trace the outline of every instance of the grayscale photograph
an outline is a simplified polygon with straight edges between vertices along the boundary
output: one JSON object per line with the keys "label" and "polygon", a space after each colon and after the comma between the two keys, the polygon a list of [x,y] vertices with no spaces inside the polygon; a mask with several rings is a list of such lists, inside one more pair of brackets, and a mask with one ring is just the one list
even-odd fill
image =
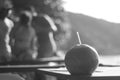
{"label": "grayscale photograph", "polygon": [[0,0],[0,80],[120,80],[120,22],[120,0]]}

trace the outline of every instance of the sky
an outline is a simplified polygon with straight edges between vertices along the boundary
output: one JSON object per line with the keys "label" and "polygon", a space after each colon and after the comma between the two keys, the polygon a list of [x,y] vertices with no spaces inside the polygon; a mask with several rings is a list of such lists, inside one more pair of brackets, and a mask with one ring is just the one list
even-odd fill
{"label": "sky", "polygon": [[63,0],[65,1],[64,6],[64,8],[68,11],[77,13],[81,13],[89,16],[102,19],[112,22],[116,23],[120,23],[120,0]]}

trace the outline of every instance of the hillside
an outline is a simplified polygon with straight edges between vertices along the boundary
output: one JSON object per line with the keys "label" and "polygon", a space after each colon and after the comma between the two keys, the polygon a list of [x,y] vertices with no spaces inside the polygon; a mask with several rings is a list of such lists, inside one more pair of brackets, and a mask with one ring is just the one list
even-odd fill
{"label": "hillside", "polygon": [[68,49],[75,44],[78,43],[77,39],[76,32],[79,31],[82,42],[83,43],[85,43],[90,45],[94,47],[98,50],[99,54],[106,55],[113,55],[120,54],[120,35],[119,37],[120,33],[120,24],[113,23],[105,21],[105,20],[93,18],[94,17],[87,16],[82,14],[68,13],[68,15],[72,28],[72,37],[69,42]]}

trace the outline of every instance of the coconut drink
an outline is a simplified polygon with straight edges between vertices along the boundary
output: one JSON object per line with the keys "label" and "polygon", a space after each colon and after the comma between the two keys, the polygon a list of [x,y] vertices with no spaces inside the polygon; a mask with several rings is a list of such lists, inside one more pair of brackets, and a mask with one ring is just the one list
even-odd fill
{"label": "coconut drink", "polygon": [[94,72],[97,67],[99,63],[99,59],[97,58],[99,58],[97,50],[93,47],[89,45],[85,44],[83,44],[81,43],[79,34],[77,33],[79,41],[79,44],[77,44],[74,46],[66,53],[65,58],[65,63],[67,70],[72,74],[73,74],[77,75],[75,74],[79,75],[77,74],[86,75],[90,75]]}

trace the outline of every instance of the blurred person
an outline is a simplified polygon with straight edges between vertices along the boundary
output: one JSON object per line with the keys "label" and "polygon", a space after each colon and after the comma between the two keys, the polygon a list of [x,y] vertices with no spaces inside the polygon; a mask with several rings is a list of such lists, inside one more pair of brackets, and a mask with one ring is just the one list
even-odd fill
{"label": "blurred person", "polygon": [[[24,63],[25,62],[27,61],[28,62],[36,60],[37,54],[38,56],[37,47],[37,38],[36,33],[34,29],[31,24],[32,20],[32,19],[34,15],[32,12],[32,7],[26,7],[25,9],[21,10],[18,14],[14,15],[14,10],[11,17],[14,23],[14,27],[11,29],[10,34],[10,41],[9,43],[11,47],[12,55],[13,53],[12,61],[19,62],[19,61]],[[34,80],[35,78],[35,72],[29,71],[31,72],[16,72],[16,74],[18,74],[20,76],[25,80]]]}
{"label": "blurred person", "polygon": [[[33,19],[32,24],[36,32],[38,39],[38,55],[37,59],[44,58],[48,58],[52,57],[53,58],[54,56],[54,59],[59,59],[57,58],[61,59],[64,59],[65,54],[64,51],[58,49],[58,46],[55,39],[55,33],[59,32],[58,29],[58,27],[56,26],[54,21],[49,15],[45,14],[37,14],[37,16],[34,16]],[[36,74],[37,78],[37,80],[56,80],[56,79],[55,77],[47,76],[49,75]]]}
{"label": "blurred person", "polygon": [[19,22],[15,24],[15,25],[11,31],[10,36],[10,43],[13,56],[14,59],[13,60],[23,61],[26,60],[35,60],[37,56],[38,52],[37,54],[37,40],[36,33],[31,24],[32,18],[32,14],[31,12],[26,10],[27,11],[22,10],[24,11],[21,11],[19,18]]}
{"label": "blurred person", "polygon": [[[10,48],[8,44],[9,38],[9,28],[13,26],[12,21],[9,19],[8,18],[9,12],[12,6],[11,6],[10,2],[9,2],[6,0],[0,2],[2,3],[0,4],[4,5],[0,7],[0,62],[10,61],[11,59]],[[9,23],[12,25],[7,24]]]}
{"label": "blurred person", "polygon": [[34,17],[32,23],[33,26],[36,31],[36,32],[38,39],[38,58],[49,57],[55,56],[57,54],[55,54],[57,50],[56,41],[55,43],[53,32],[57,31],[57,27],[56,26],[52,20],[49,16],[44,14],[45,15],[39,15]]}

